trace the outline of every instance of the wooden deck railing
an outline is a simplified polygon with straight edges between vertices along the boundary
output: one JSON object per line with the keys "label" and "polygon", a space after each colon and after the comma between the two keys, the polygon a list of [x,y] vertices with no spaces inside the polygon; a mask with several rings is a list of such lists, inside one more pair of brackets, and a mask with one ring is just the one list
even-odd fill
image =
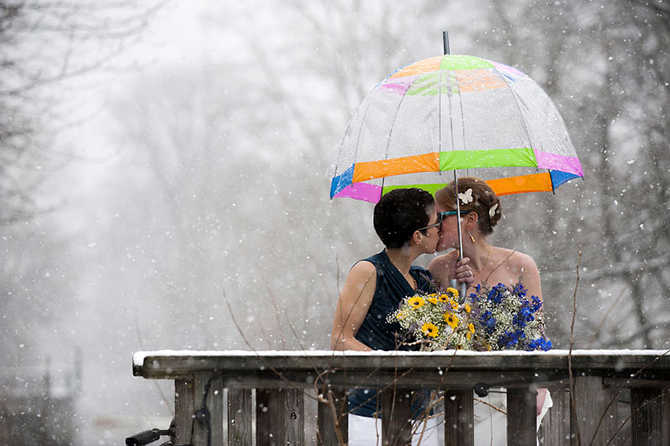
{"label": "wooden deck railing", "polygon": [[670,445],[670,354],[664,351],[590,351],[552,351],[544,353],[494,352],[481,353],[471,352],[410,353],[382,352],[225,352],[169,351],[136,353],[133,358],[133,374],[152,379],[171,379],[175,381],[176,445],[299,445],[308,444],[331,445],[347,443],[346,388],[381,388],[382,422],[382,445],[409,445],[409,389],[433,389],[444,392],[445,445],[473,445],[473,390],[477,384],[507,388],[508,445],[536,446],[535,405],[535,388],[546,387],[552,391],[554,406],[545,418],[540,433],[543,445]]}

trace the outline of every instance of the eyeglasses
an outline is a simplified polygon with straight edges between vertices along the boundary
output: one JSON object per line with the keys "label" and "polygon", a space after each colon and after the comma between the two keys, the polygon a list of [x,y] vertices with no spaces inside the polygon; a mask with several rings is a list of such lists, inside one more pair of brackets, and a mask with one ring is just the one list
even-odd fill
{"label": "eyeglasses", "polygon": [[[441,211],[443,212],[439,212],[438,214],[440,217],[445,218],[449,216],[456,215],[458,214],[458,211]],[[460,213],[462,215],[469,213],[473,211],[469,211],[461,210]]]}
{"label": "eyeglasses", "polygon": [[417,229],[418,231],[422,231],[422,232],[426,231],[431,228],[435,227],[438,228],[438,232],[441,228],[443,217],[444,216],[440,215],[444,213],[437,213],[438,218],[438,222],[435,223],[422,228]]}

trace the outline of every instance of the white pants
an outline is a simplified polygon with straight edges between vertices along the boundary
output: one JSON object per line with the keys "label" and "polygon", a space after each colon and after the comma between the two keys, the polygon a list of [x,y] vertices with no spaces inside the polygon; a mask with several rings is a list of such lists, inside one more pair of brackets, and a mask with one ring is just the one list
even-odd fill
{"label": "white pants", "polygon": [[[475,419],[475,446],[506,446],[507,442],[506,427],[506,415],[481,402],[475,401],[474,413]],[[348,418],[349,426],[349,446],[381,446],[381,419],[364,417],[349,414]],[[444,446],[444,416],[430,418],[426,421],[422,420],[412,423],[412,446]],[[481,399],[507,412],[506,401],[506,392],[497,393],[494,389],[487,397]],[[537,418],[537,430],[549,409],[554,405],[549,392],[547,393],[541,413]]]}
{"label": "white pants", "polygon": [[[348,420],[349,424],[349,446],[381,446],[382,442],[381,435],[381,419],[365,417],[349,414]],[[444,434],[443,423],[439,423],[440,430],[438,424],[436,417],[431,419],[418,421],[412,423],[412,446],[439,446],[443,444]]]}
{"label": "white pants", "polygon": [[[474,405],[474,442],[475,446],[507,446],[507,416],[484,403],[475,400]],[[491,389],[491,392],[485,398],[478,398],[489,404],[507,412],[506,399],[506,392],[501,389]],[[539,429],[542,420],[553,403],[549,392],[547,391],[546,397],[540,414],[536,420],[536,429]]]}

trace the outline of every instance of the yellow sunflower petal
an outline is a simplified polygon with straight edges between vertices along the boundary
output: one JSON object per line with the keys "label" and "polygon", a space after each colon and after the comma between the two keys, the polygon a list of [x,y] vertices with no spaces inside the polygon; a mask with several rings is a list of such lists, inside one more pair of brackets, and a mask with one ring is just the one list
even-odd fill
{"label": "yellow sunflower petal", "polygon": [[438,327],[431,323],[424,323],[422,327],[422,332],[426,335],[432,337],[436,337],[438,334]]}
{"label": "yellow sunflower petal", "polygon": [[414,296],[408,300],[408,303],[412,309],[417,309],[424,305],[425,302],[424,299],[419,296]]}
{"label": "yellow sunflower petal", "polygon": [[458,290],[452,287],[448,287],[446,290],[446,293],[451,295],[453,297],[458,297],[459,295],[459,294]]}

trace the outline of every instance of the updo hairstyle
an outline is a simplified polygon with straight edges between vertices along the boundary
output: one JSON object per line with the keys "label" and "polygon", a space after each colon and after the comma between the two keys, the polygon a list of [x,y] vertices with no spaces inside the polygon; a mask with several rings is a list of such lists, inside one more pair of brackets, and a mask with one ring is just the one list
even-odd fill
{"label": "updo hairstyle", "polygon": [[[493,228],[495,227],[502,216],[502,210],[500,200],[492,189],[484,180],[474,177],[463,177],[458,179],[458,186],[459,194],[462,198],[460,204],[461,211],[472,212],[476,212],[478,216],[478,222],[480,231],[485,235],[493,234]],[[447,210],[457,210],[455,199],[455,190],[454,181],[449,184],[435,193],[435,201],[442,207]]]}

